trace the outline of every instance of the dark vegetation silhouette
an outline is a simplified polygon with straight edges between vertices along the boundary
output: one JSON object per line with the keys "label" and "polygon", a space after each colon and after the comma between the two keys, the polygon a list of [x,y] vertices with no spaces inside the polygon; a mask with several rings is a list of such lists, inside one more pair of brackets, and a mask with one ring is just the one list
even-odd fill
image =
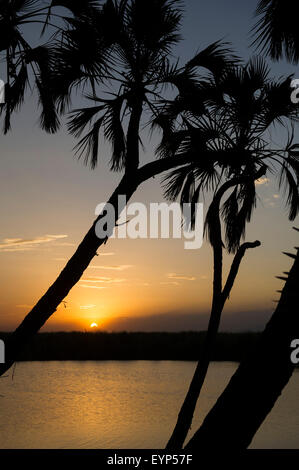
{"label": "dark vegetation silhouette", "polygon": [[276,61],[284,57],[293,64],[297,64],[299,60],[299,43],[298,20],[296,12],[296,4],[291,0],[260,0],[256,10],[256,14],[259,18],[252,32],[254,35],[253,45],[257,46],[260,51],[266,54]]}
{"label": "dark vegetation silhouette", "polygon": [[[163,155],[193,153],[194,160],[183,168],[174,170],[166,178],[166,197],[172,200],[180,197],[181,203],[189,202],[194,203],[208,191],[213,192],[212,201],[207,212],[205,224],[206,232],[213,250],[214,273],[213,278],[213,295],[210,319],[204,347],[201,351],[198,364],[184,402],[180,410],[177,423],[166,448],[181,448],[190,428],[197,401],[208,370],[214,343],[224,306],[231,293],[242,259],[247,249],[260,246],[260,241],[240,243],[245,236],[246,225],[251,219],[257,200],[256,180],[267,177],[271,174],[278,176],[278,186],[282,193],[287,191],[286,205],[289,211],[289,220],[294,220],[299,211],[299,174],[298,145],[293,143],[294,137],[292,122],[298,121],[298,108],[290,101],[291,77],[275,80],[271,78],[269,69],[261,58],[254,58],[246,65],[232,64],[220,71],[215,67],[212,73],[201,86],[202,92],[209,96],[209,103],[204,109],[201,102],[194,97],[191,103],[181,97],[179,111],[175,101],[167,105],[163,111],[164,123],[168,116],[167,127],[175,130],[166,137],[160,149]],[[277,124],[281,124],[288,134],[285,144],[280,148],[271,147],[267,133]],[[235,254],[227,278],[223,283],[223,249]],[[226,238],[223,242],[221,220],[223,223]],[[181,127],[176,127],[179,115]],[[213,149],[213,153],[207,154],[207,149]]]}
{"label": "dark vegetation silhouette", "polygon": [[[0,112],[3,117],[3,131],[5,135],[11,128],[11,117],[13,113],[19,110],[23,103],[28,88],[34,89],[38,95],[39,103],[41,107],[40,122],[41,127],[48,132],[52,133],[56,132],[59,126],[59,120],[53,96],[50,91],[51,71],[54,64],[54,55],[53,44],[49,41],[41,42],[36,48],[30,45],[22,30],[25,25],[39,23],[43,25],[46,18],[48,8],[42,7],[40,1],[28,0],[12,1],[0,0],[0,54],[5,66],[4,71],[5,76],[0,76],[5,82],[5,103],[0,104]],[[56,31],[60,26],[51,26]]]}
{"label": "dark vegetation silhouette", "polygon": [[299,318],[298,314],[299,294],[299,248],[296,246],[296,254],[290,253],[284,253],[295,260],[287,276],[278,276],[286,281],[282,290],[280,299],[274,313],[250,354],[240,365],[222,394],[206,417],[202,425],[184,449],[189,451],[201,449],[209,450],[213,449],[229,451],[244,450],[249,446],[255,434],[273,407],[291,377],[295,367],[290,359],[292,339],[299,337]]}
{"label": "dark vegetation silhouette", "polygon": [[[199,444],[202,448],[215,446],[225,448],[247,448],[258,428],[271,409],[291,375],[293,368],[290,362],[289,353],[289,346],[291,339],[295,337],[298,330],[297,324],[292,331],[293,323],[285,324],[287,320],[281,313],[285,308],[285,301],[289,302],[290,315],[294,315],[294,306],[298,305],[298,300],[294,294],[295,285],[299,283],[295,263],[292,272],[292,280],[287,282],[290,288],[285,287],[279,304],[261,339],[258,347],[253,358],[239,368],[229,385],[207,417],[202,427],[186,447],[195,449]],[[260,0],[255,14],[260,18],[253,29],[254,37],[253,44],[273,60],[279,60],[285,56],[288,61],[295,64],[299,62],[299,38],[297,17],[294,13],[294,3],[290,0]],[[286,176],[289,183],[293,188],[288,195],[288,201],[296,200],[298,192],[298,145],[291,145],[289,156],[296,162],[293,168],[297,178],[292,182],[287,172]],[[295,219],[297,211],[291,210],[289,215],[290,221]],[[267,367],[266,358],[270,361],[269,374],[264,372]],[[277,351],[269,358],[271,349]],[[275,340],[280,343],[277,350]],[[246,396],[245,400],[240,401],[241,396]],[[282,328],[282,334],[280,338],[279,328]],[[256,388],[252,394],[252,386]],[[279,366],[276,370],[276,360]],[[298,262],[298,252],[296,261]]]}
{"label": "dark vegetation silhouette", "polygon": [[[174,333],[164,332],[108,332],[72,332],[38,333],[26,346],[19,357],[17,362],[24,361],[83,360],[155,360],[196,361],[198,357],[198,351],[203,347],[205,332],[190,331]],[[253,347],[259,337],[259,333],[248,332],[246,333],[219,333],[213,349],[212,359],[216,361],[241,361]],[[10,333],[0,333],[0,338],[6,341]]]}

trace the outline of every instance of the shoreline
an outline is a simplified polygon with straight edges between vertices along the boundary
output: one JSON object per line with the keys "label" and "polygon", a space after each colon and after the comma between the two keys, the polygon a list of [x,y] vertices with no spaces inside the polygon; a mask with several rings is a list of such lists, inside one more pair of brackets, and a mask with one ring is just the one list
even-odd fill
{"label": "shoreline", "polygon": [[[118,333],[98,332],[76,332],[38,333],[22,352],[17,362],[54,361],[135,361],[141,360],[150,361],[198,361],[206,333],[202,331],[198,332],[191,331],[187,332],[122,332]],[[221,332],[218,335],[213,354],[212,361],[239,362],[246,357],[259,339],[260,333],[225,333]],[[4,342],[8,340],[10,333],[0,333],[0,337]]]}

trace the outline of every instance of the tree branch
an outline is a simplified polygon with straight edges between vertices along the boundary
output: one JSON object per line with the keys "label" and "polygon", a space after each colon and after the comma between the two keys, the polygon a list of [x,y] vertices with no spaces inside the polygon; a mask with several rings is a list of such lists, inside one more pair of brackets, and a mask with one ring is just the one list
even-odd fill
{"label": "tree branch", "polygon": [[185,155],[181,156],[169,157],[163,159],[157,160],[144,165],[137,170],[137,175],[138,185],[145,181],[159,174],[169,170],[178,166],[186,165],[191,163],[190,157]]}
{"label": "tree branch", "polygon": [[226,301],[229,296],[239,270],[240,264],[243,257],[247,249],[254,248],[260,246],[261,246],[261,242],[257,240],[258,241],[252,242],[247,242],[242,244],[239,248],[236,253],[229,272],[226,283],[224,287],[221,295],[223,304],[225,304]]}

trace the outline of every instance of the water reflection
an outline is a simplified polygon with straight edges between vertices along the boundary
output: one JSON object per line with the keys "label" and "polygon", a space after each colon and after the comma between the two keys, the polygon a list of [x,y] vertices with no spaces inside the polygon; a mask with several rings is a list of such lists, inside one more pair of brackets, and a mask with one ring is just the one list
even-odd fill
{"label": "water reflection", "polygon": [[[195,363],[189,362],[153,361],[111,361],[103,362],[90,361],[86,362],[38,362],[17,364],[13,381],[11,376],[0,380],[0,448],[163,448],[168,440],[179,409],[194,371]],[[299,371],[296,371],[274,409],[259,431],[251,447],[270,448],[299,448],[299,411],[297,405],[299,382]],[[227,383],[237,366],[234,362],[212,363],[191,432],[196,429]]]}

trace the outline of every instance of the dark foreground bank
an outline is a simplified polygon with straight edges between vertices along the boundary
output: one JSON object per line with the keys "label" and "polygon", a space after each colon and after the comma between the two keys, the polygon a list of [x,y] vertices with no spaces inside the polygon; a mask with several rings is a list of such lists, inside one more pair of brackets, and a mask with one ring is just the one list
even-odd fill
{"label": "dark foreground bank", "polygon": [[[197,360],[205,337],[205,332],[157,333],[129,333],[125,332],[119,333],[108,333],[102,332],[92,333],[74,332],[68,333],[63,332],[59,333],[41,333],[35,336],[33,340],[22,353],[18,359],[20,361],[77,360],[185,360],[189,361]],[[259,337],[259,333],[219,333],[213,355],[213,361],[240,361],[248,354]],[[6,340],[10,333],[0,333],[0,339]]]}

